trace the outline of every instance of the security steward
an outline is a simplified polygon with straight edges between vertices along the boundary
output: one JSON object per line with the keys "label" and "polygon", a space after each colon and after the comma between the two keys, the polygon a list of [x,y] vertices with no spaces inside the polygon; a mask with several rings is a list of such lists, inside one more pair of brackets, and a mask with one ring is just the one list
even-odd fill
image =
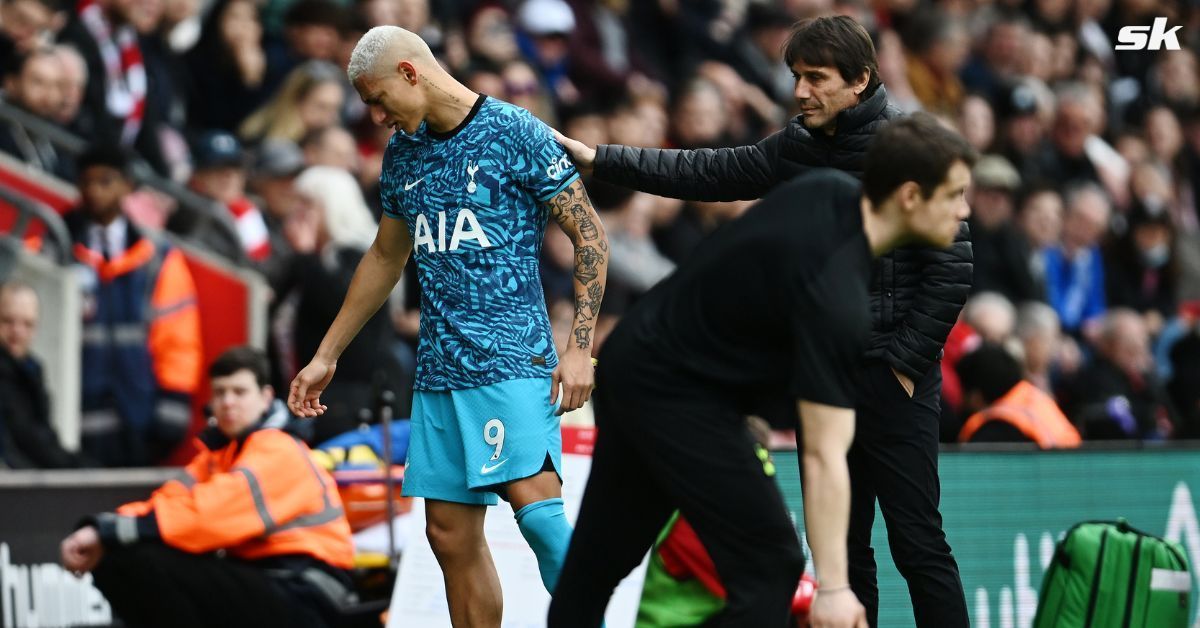
{"label": "security steward", "polygon": [[295,423],[283,404],[273,398],[266,357],[258,350],[245,347],[228,350],[210,366],[213,425],[198,436],[200,453],[187,465],[184,477],[164,483],[145,501],[125,504],[113,512],[90,517],[60,545],[63,566],[79,575],[89,571],[116,614],[130,627],[324,627],[338,625],[339,611],[354,600],[347,571],[353,564],[352,534],[332,477],[311,462],[309,448],[295,434]]}

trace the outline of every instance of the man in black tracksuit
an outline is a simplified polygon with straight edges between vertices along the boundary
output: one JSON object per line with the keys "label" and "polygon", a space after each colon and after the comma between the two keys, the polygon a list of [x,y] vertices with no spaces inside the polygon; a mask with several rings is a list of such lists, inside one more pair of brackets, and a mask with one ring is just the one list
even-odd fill
{"label": "man in black tracksuit", "polygon": [[[971,281],[972,251],[965,222],[949,250],[909,245],[874,259],[870,287],[872,332],[861,373],[857,407],[857,435],[848,459],[853,493],[848,543],[851,586],[866,608],[872,626],[877,625],[878,593],[871,535],[876,497],[883,512],[894,562],[907,581],[918,626],[952,628],[969,624],[958,568],[944,535],[939,507],[940,489],[937,467],[941,379],[939,361],[943,345],[967,297]],[[654,194],[691,200],[720,201],[758,198],[777,185],[817,167],[831,167],[861,177],[864,154],[876,131],[903,113],[887,102],[886,89],[879,83],[875,50],[865,29],[848,17],[807,19],[797,24],[786,46],[785,59],[797,79],[795,95],[802,112],[783,129],[754,145],[723,149],[671,150],[602,145],[597,150],[560,136],[581,171],[593,170],[596,178]]]}

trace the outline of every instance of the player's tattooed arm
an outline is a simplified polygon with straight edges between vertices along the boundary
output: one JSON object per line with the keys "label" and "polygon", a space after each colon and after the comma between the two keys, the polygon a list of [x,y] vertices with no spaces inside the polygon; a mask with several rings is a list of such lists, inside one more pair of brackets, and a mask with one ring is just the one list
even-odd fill
{"label": "player's tattooed arm", "polygon": [[608,263],[609,247],[604,227],[591,202],[580,179],[549,201],[551,215],[574,243],[575,312],[571,340],[575,348],[590,351],[593,339],[594,320],[598,315],[605,290]]}

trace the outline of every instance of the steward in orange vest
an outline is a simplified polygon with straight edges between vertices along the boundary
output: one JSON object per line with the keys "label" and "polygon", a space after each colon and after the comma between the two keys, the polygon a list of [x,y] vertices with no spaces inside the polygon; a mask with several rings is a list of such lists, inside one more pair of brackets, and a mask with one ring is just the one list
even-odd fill
{"label": "steward in orange vest", "polygon": [[994,404],[972,415],[963,426],[959,436],[959,442],[970,442],[981,428],[991,422],[1002,422],[1006,423],[1043,449],[1079,447],[1082,441],[1078,431],[1062,412],[1052,397],[1029,382],[1022,380]]}
{"label": "steward in orange vest", "polygon": [[956,368],[962,382],[964,404],[968,411],[973,411],[960,430],[958,442],[1034,442],[1042,449],[1079,447],[1081,438],[1076,429],[1059,408],[1053,397],[1022,378],[1021,365],[1002,347],[985,344],[960,360]]}
{"label": "steward in orange vest", "polygon": [[145,466],[159,462],[183,440],[192,421],[192,399],[202,378],[203,356],[195,284],[181,252],[133,225],[122,213],[121,202],[133,189],[127,155],[113,147],[97,147],[78,159],[81,206],[64,218],[73,240],[73,252],[83,293],[81,439],[82,450],[105,467]]}
{"label": "steward in orange vest", "polygon": [[166,482],[145,501],[125,504],[115,512],[93,516],[61,545],[65,568],[78,572],[93,571],[96,584],[121,619],[132,628],[156,626],[272,626],[323,627],[336,625],[340,608],[355,601],[346,569],[354,565],[351,532],[333,479],[311,461],[309,448],[293,433],[296,423],[281,402],[274,400],[265,355],[248,347],[229,350],[211,366],[213,425],[199,436],[201,452],[188,464],[183,478]]}

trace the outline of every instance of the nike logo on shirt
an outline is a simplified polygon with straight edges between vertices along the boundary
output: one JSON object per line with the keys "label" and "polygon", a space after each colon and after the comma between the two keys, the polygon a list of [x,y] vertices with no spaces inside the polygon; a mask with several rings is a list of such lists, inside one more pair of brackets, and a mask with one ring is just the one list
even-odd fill
{"label": "nike logo on shirt", "polygon": [[405,183],[404,186],[404,190],[407,191],[411,189],[419,184],[423,181],[424,177],[413,182]]}

